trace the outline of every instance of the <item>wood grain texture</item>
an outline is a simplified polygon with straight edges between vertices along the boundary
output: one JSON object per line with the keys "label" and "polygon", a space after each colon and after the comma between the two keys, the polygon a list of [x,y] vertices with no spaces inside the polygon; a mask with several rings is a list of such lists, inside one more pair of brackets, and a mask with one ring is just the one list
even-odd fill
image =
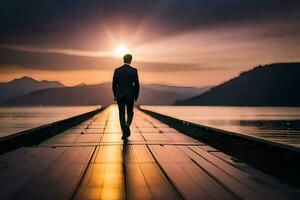
{"label": "wood grain texture", "polygon": [[186,199],[190,200],[211,199],[297,199],[288,188],[280,184],[274,179],[246,165],[236,162],[229,156],[205,144],[185,135],[138,110],[135,110],[135,116],[131,127],[132,133],[127,142],[121,141],[122,132],[119,124],[117,107],[114,105],[79,125],[49,139],[34,147],[24,147],[0,156],[0,199],[44,199],[122,199],[145,200]]}

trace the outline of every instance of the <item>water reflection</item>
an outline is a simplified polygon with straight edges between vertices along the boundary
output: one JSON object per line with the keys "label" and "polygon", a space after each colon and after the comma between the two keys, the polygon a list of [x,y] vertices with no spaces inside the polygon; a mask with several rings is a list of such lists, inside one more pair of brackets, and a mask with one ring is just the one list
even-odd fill
{"label": "water reflection", "polygon": [[77,107],[0,107],[0,137],[1,137],[29,129],[60,120],[77,115],[90,111],[94,110],[99,107],[93,106],[79,106]]}
{"label": "water reflection", "polygon": [[283,107],[217,107],[195,106],[143,106],[143,108],[147,109],[177,118],[188,121],[220,129],[263,138],[277,142],[280,142],[300,147],[300,107],[293,108]]}

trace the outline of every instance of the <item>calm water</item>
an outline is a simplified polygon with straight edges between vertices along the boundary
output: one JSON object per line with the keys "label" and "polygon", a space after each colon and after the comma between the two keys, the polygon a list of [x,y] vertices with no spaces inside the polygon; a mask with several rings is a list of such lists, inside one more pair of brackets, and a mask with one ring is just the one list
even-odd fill
{"label": "calm water", "polygon": [[71,117],[77,115],[90,111],[94,110],[99,107],[93,106],[80,106],[76,107],[0,107],[0,137],[1,137],[36,127],[53,122]]}
{"label": "calm water", "polygon": [[190,106],[142,106],[143,108],[184,120],[212,127],[229,131],[258,137],[295,146],[300,147],[300,107],[293,108],[281,107],[216,107],[196,106],[194,107]]}

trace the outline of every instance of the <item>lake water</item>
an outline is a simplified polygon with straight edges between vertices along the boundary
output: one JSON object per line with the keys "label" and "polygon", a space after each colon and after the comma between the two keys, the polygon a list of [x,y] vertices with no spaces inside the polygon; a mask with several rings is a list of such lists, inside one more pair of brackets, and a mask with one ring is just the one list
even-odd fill
{"label": "lake water", "polygon": [[218,107],[196,106],[142,106],[142,108],[163,114],[171,116],[175,118],[199,124],[229,131],[262,138],[277,142],[288,144],[293,146],[300,147],[300,107]]}
{"label": "lake water", "polygon": [[99,106],[78,106],[74,107],[0,107],[0,137],[1,137],[29,129],[61,120],[77,115],[85,113],[99,108]]}

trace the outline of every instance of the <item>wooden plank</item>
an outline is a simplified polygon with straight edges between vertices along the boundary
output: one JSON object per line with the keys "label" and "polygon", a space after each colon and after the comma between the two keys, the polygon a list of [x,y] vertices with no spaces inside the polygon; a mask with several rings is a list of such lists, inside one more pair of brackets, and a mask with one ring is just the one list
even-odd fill
{"label": "wooden plank", "polygon": [[123,145],[122,146],[123,154],[126,163],[155,163],[155,161],[153,158],[146,145],[129,145],[125,144]]}
{"label": "wooden plank", "polygon": [[92,124],[94,125],[105,126],[106,124],[107,118],[102,118],[104,119],[100,121],[96,120],[98,121],[93,121]]}
{"label": "wooden plank", "polygon": [[127,163],[125,166],[126,183],[127,189],[127,199],[162,199],[160,200],[169,199],[175,200],[181,198],[177,193],[172,186],[163,175],[157,165],[153,163]]}
{"label": "wooden plank", "polygon": [[101,138],[103,134],[80,134],[76,139],[74,142],[77,143],[87,143],[92,142],[90,143],[100,142]]}
{"label": "wooden plank", "polygon": [[72,162],[76,164],[80,163],[78,164],[83,163],[88,163],[90,160],[94,152],[96,147],[92,146],[88,147],[82,147],[82,149],[80,153],[79,153],[77,157],[77,158]]}
{"label": "wooden plank", "polygon": [[99,145],[99,142],[95,143],[95,142],[82,143],[82,142],[77,143],[73,142],[74,143],[58,143],[44,144],[40,144],[39,147],[49,147],[53,148],[62,147],[86,147],[95,146]]}
{"label": "wooden plank", "polygon": [[125,175],[126,181],[127,199],[138,199],[143,200],[154,199],[154,198],[150,190],[143,174],[138,163],[127,163],[125,166]]}
{"label": "wooden plank", "polygon": [[105,134],[122,134],[122,132],[121,128],[105,128],[104,133]]}
{"label": "wooden plank", "polygon": [[144,142],[145,141],[143,137],[142,137],[140,133],[135,132],[131,132],[131,134],[129,138],[128,139],[129,142]]}
{"label": "wooden plank", "polygon": [[71,143],[73,142],[77,139],[80,134],[60,134],[58,135],[57,135],[48,139],[41,143],[41,145],[47,144],[60,143]]}
{"label": "wooden plank", "polygon": [[140,163],[139,165],[150,191],[152,195],[153,199],[161,200],[170,199],[174,200],[181,199],[180,195],[177,192],[174,188],[161,171],[157,164],[155,163]]}
{"label": "wooden plank", "polygon": [[145,138],[146,142],[158,141],[161,142],[167,142],[171,143],[172,141],[168,138],[162,134],[146,133],[142,133],[142,136]]}
{"label": "wooden plank", "polygon": [[[233,196],[223,188],[216,182],[192,162],[190,158],[180,151],[173,146],[165,145],[166,146],[152,145],[148,146],[158,162],[182,196],[187,199],[213,199],[217,196],[222,197],[222,199],[233,199]],[[207,191],[208,188],[213,188],[214,190],[213,192]],[[211,186],[207,188],[206,185],[208,184],[213,184],[214,187]],[[196,181],[199,179],[204,181]]]}
{"label": "wooden plank", "polygon": [[99,146],[96,151],[95,155],[92,162],[97,163],[122,163],[123,161],[122,146],[120,145],[109,145],[105,146]]}
{"label": "wooden plank", "polygon": [[172,128],[168,128],[160,127],[159,130],[160,132],[165,133],[179,133],[176,129]]}
{"label": "wooden plank", "polygon": [[[1,190],[0,195],[0,199],[14,199],[13,196],[30,182],[30,180],[38,176],[48,168],[65,150],[65,148],[28,148],[26,152],[21,156],[16,158],[12,157],[11,161],[6,161],[5,163],[1,162],[0,167],[1,168],[0,173],[0,184]],[[10,152],[6,153],[7,157],[15,155]],[[17,181],[11,181],[13,180],[19,180]]]}
{"label": "wooden plank", "polygon": [[103,129],[107,126],[105,124],[101,124],[91,123],[88,127],[88,129]]}
{"label": "wooden plank", "polygon": [[121,128],[119,121],[115,121],[115,122],[108,121],[106,125],[107,130],[108,129]]}
{"label": "wooden plank", "polygon": [[[27,199],[70,199],[81,178],[90,158],[92,152],[94,148],[88,147],[84,147],[86,151],[83,151],[83,147],[69,147],[71,148],[66,148],[66,150],[57,160],[41,173],[33,179],[30,180],[25,186],[21,188],[13,194],[12,198],[16,198],[22,196],[22,198]],[[84,161],[82,157],[78,159],[79,156],[84,156]],[[85,156],[82,153],[84,152]]]}
{"label": "wooden plank", "polygon": [[183,151],[192,159],[203,169],[211,176],[216,180],[217,180],[236,195],[243,199],[264,199],[268,198],[265,196],[264,192],[260,190],[258,191],[240,182],[239,180],[232,176],[226,173],[215,165],[205,159],[187,147],[183,146],[179,148]]}
{"label": "wooden plank", "polygon": [[142,133],[159,133],[159,130],[155,128],[138,128],[138,130]]}
{"label": "wooden plank", "polygon": [[[102,170],[105,170],[105,166],[110,166],[111,169],[111,163],[115,164],[119,164],[119,171],[124,159],[125,159],[125,172],[126,178],[127,196],[128,199],[155,199],[166,199],[166,197],[170,197],[173,199],[179,199],[174,192],[170,184],[169,185],[157,171],[149,172],[150,167],[144,167],[143,170],[140,166],[140,163],[154,163],[154,161],[146,146],[142,145],[135,146],[124,144],[126,145],[104,146],[100,146],[93,160],[94,165],[102,164],[106,164]],[[84,181],[75,197],[79,199],[90,198],[104,198],[102,188],[103,183],[101,176],[98,177],[98,183],[93,182],[93,175],[89,175],[89,181]],[[124,191],[116,190],[116,193],[119,194],[116,199],[120,199],[124,198]],[[114,184],[110,179],[110,183],[106,185]],[[150,182],[149,183],[145,177],[147,176]],[[143,172],[147,172],[146,176],[145,176]],[[112,198],[110,196],[108,199]],[[149,185],[150,183],[151,187]]]}
{"label": "wooden plank", "polygon": [[120,134],[103,134],[103,136],[101,140],[101,143],[120,143],[124,141],[121,139],[122,135]]}
{"label": "wooden plank", "polygon": [[179,199],[178,195],[172,186],[167,180],[160,170],[148,149],[145,145],[131,145],[123,144],[123,153],[125,164],[125,172],[127,191],[127,199]]}
{"label": "wooden plank", "polygon": [[[69,165],[62,164],[60,165],[56,165],[57,169],[55,170],[47,169],[47,173],[43,173],[39,176],[35,178],[23,187],[18,191],[14,192],[14,194],[9,198],[13,199],[17,199],[21,196],[24,199],[69,199],[73,192],[80,179],[81,172],[83,171],[83,164],[79,164]],[[76,181],[75,176],[77,179]]]}
{"label": "wooden plank", "polygon": [[81,185],[75,194],[74,199],[92,199],[119,200],[126,199],[124,176],[122,165],[122,163],[95,163],[90,165]]}
{"label": "wooden plank", "polygon": [[238,180],[245,185],[246,185],[254,190],[258,193],[260,193],[265,196],[269,196],[270,197],[274,195],[277,197],[275,198],[281,199],[287,197],[287,194],[283,194],[282,192],[279,192],[271,188],[269,182],[265,182],[261,179],[258,178],[254,176],[252,176],[241,170],[237,168],[236,168],[220,159],[205,151],[199,148],[199,147],[192,146],[188,148],[190,148],[202,157],[212,163],[217,167],[222,170],[229,175],[233,177]]}
{"label": "wooden plank", "polygon": [[174,132],[172,133],[163,133],[163,135],[164,135],[168,138],[174,142],[185,142],[189,143],[187,142],[194,143],[202,143],[200,142],[199,141],[194,139],[191,137],[185,135],[181,133],[178,133]]}
{"label": "wooden plank", "polygon": [[269,175],[259,171],[244,163],[234,161],[236,160],[234,159],[228,155],[223,153],[224,152],[211,152],[209,153],[228,163],[235,167],[244,171],[250,175],[252,176],[260,182],[265,183],[267,183],[268,186],[278,191],[282,191],[286,192],[288,189],[288,187],[279,183],[279,181]]}
{"label": "wooden plank", "polygon": [[143,121],[137,121],[133,123],[137,126],[135,127],[142,128],[153,128],[153,125],[151,123]]}
{"label": "wooden plank", "polygon": [[[0,164],[13,164],[13,162],[20,161],[21,158],[26,158],[26,156],[27,154],[28,156],[33,149],[31,148],[25,147],[21,147],[13,151],[5,153],[0,156]],[[17,162],[16,164],[18,164]]]}
{"label": "wooden plank", "polygon": [[98,128],[96,129],[87,129],[83,132],[86,134],[103,134],[104,133],[104,129]]}
{"label": "wooden plank", "polygon": [[[102,146],[98,147],[86,174],[79,188],[75,195],[75,199],[125,199],[126,197],[123,167],[122,161],[123,162],[122,145],[109,145],[107,146]],[[120,138],[120,134],[104,134],[101,143],[106,142],[110,142],[117,141],[117,138]]]}

